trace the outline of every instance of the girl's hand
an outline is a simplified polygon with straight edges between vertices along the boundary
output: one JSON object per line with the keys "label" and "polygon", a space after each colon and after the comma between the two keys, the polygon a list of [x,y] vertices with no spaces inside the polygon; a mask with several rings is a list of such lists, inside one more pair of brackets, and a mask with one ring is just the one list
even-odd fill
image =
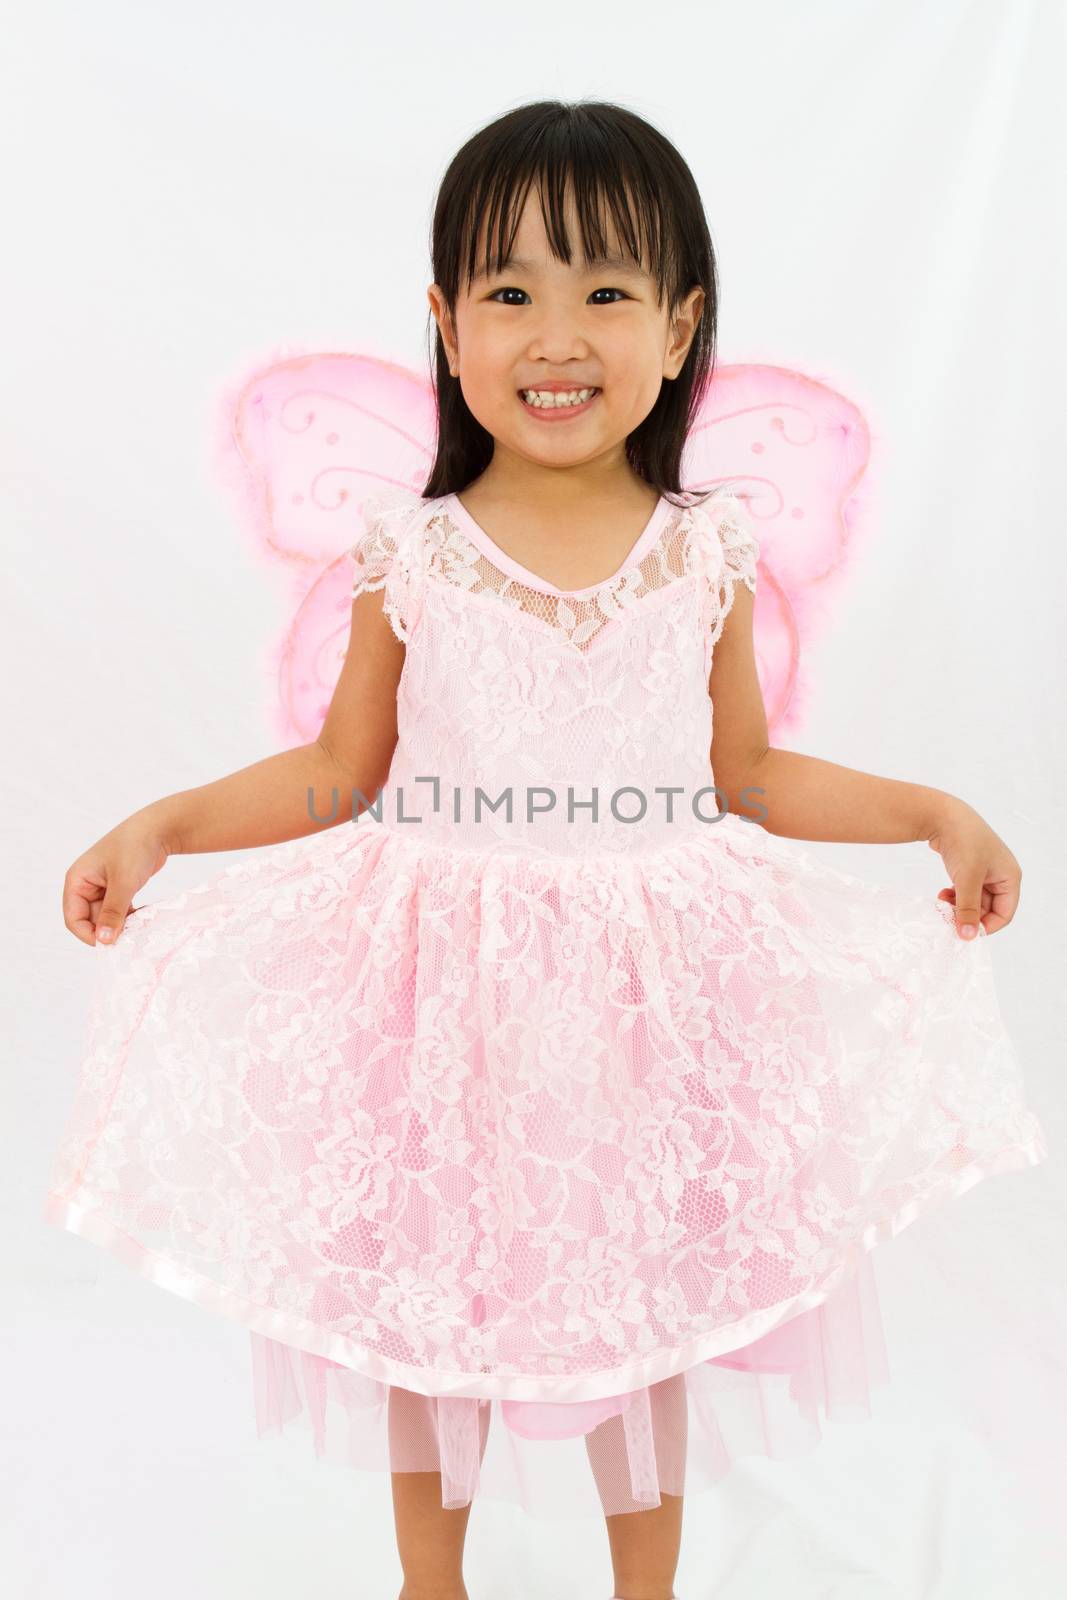
{"label": "girl's hand", "polygon": [[974,809],[958,798],[948,797],[931,825],[927,838],[929,846],[941,855],[954,886],[940,890],[938,898],[954,904],[958,936],[976,938],[980,922],[988,935],[994,933],[1011,922],[1019,901],[1021,880],[1021,866],[1004,842]]}
{"label": "girl's hand", "polygon": [[157,829],[143,819],[131,818],[104,836],[71,865],[64,880],[62,904],[65,926],[85,944],[111,944],[118,938],[127,917],[140,909],[130,905],[132,897],[164,864],[171,852],[168,845]]}

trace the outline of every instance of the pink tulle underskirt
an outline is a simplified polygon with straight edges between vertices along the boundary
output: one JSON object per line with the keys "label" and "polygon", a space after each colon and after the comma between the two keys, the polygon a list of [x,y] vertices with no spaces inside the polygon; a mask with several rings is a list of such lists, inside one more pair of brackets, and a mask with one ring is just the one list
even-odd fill
{"label": "pink tulle underskirt", "polygon": [[[658,1506],[661,1494],[688,1495],[720,1482],[739,1458],[755,1454],[782,1461],[810,1453],[822,1437],[820,1421],[863,1421],[872,1418],[871,1390],[889,1382],[887,1353],[871,1259],[867,1252],[821,1304],[790,1318],[761,1337],[631,1393],[563,1403],[420,1394],[356,1372],[346,1366],[252,1331],[251,1337],[256,1425],[261,1439],[292,1425],[310,1431],[318,1458],[372,1472],[440,1472],[442,1505],[449,1510],[473,1503],[476,1496],[511,1501],[530,1512],[553,1517],[620,1514]],[[491,1426],[498,1407],[504,1426]]]}

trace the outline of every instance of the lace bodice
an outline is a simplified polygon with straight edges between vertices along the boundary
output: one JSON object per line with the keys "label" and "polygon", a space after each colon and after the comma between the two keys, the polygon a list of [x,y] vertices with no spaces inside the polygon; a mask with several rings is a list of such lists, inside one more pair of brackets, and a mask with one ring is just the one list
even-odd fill
{"label": "lace bodice", "polygon": [[397,699],[398,742],[379,809],[381,823],[431,846],[569,856],[659,850],[712,827],[718,812],[710,760],[712,710],[708,687],[712,656],[740,579],[755,593],[758,544],[740,500],[725,492],[676,504],[663,497],[619,572],[581,590],[561,590],[523,568],[494,544],[453,495],[432,501],[398,490],[374,496],[364,504],[364,533],[350,552],[355,565],[353,595],[383,588],[383,609],[407,651]]}

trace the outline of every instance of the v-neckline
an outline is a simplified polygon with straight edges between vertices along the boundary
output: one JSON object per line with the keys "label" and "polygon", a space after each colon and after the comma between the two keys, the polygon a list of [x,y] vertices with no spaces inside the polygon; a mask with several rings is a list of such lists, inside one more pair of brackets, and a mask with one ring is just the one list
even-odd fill
{"label": "v-neckline", "polygon": [[444,504],[469,538],[496,564],[527,585],[543,592],[562,597],[581,597],[595,593],[618,579],[626,571],[640,561],[660,531],[667,514],[672,508],[671,502],[661,494],[648,521],[618,569],[603,579],[580,589],[559,588],[531,571],[505,552],[475,520],[459,499],[458,494],[453,493],[444,497]]}

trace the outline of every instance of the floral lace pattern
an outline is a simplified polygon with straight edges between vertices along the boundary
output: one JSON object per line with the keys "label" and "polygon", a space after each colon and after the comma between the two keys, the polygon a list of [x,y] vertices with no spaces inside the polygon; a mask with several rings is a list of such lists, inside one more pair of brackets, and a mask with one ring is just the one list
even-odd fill
{"label": "floral lace pattern", "polygon": [[[389,1396],[389,1463],[442,1472],[442,1504],[467,1504],[479,1485],[489,1402],[501,1405],[512,1438],[585,1436],[605,1511],[656,1505],[684,1474],[685,1394],[744,1371],[793,1373],[790,1396],[813,1396],[847,1366],[860,1393],[877,1369],[878,1334],[853,1311],[833,1330],[867,1252],[932,1206],[990,1175],[1044,1159],[1043,1131],[1023,1100],[1019,1064],[999,1016],[986,938],[964,945],[943,902],[853,878],[740,817],[564,826],[557,818],[475,823],[444,803],[419,825],[369,818],[252,854],[191,890],[141,909],[113,950],[101,951],[81,1082],[48,1202],[49,1219],[94,1239],[155,1281],[251,1329],[260,1428],[308,1415],[321,1442],[328,1397],[381,1440]],[[640,564],[574,605],[495,572],[444,512],[408,501],[375,513],[355,553],[357,592],[376,588],[407,650],[398,696],[399,740],[390,779],[416,797],[432,773],[492,787],[501,780],[708,785],[711,723],[706,664],[739,580],[754,588],[757,546],[737,501],[672,510]],[[724,1448],[708,1423],[707,1463]]]}

